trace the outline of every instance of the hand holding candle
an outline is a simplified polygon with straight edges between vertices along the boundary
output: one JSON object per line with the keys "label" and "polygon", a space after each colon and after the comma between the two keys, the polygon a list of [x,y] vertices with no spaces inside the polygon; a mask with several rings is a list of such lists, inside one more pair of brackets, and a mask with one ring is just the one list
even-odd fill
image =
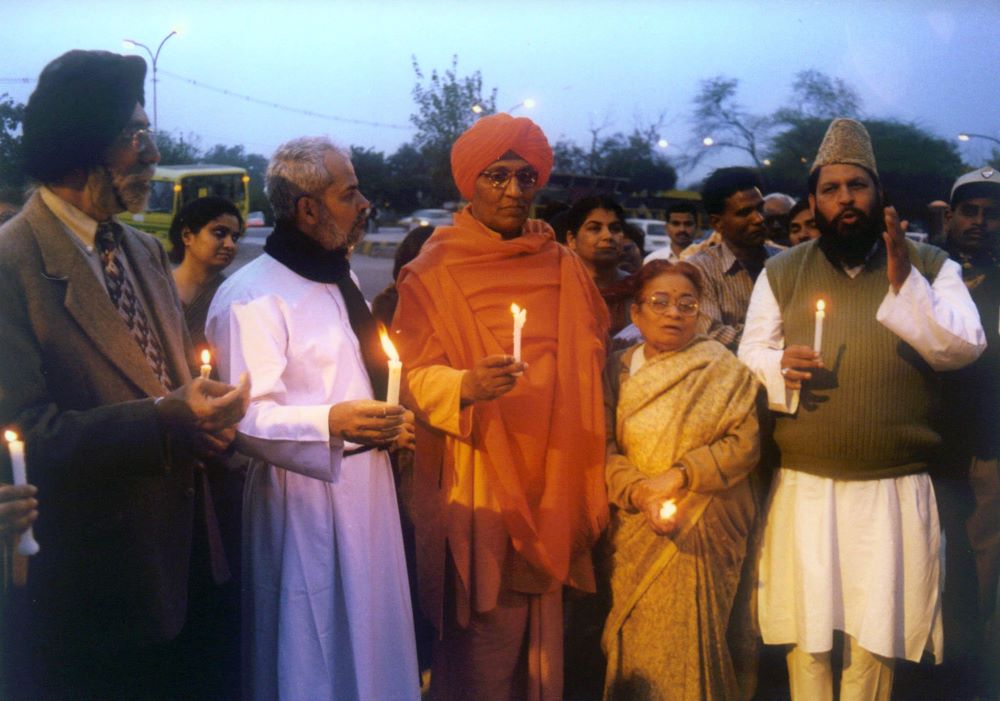
{"label": "hand holding candle", "polygon": [[677,506],[674,499],[667,499],[662,504],[659,511],[659,517],[661,520],[668,521],[672,519],[677,512]]}
{"label": "hand holding candle", "polygon": [[212,371],[211,358],[211,353],[207,348],[201,351],[201,358],[200,377],[203,379],[209,379]]}
{"label": "hand holding candle", "polygon": [[397,351],[392,343],[384,326],[380,326],[379,334],[382,346],[388,358],[388,369],[389,373],[387,390],[386,403],[392,405],[399,404],[399,395],[402,365]]}
{"label": "hand holding candle", "polygon": [[526,309],[523,309],[514,302],[511,306],[511,310],[513,317],[513,354],[516,362],[521,362],[521,357],[522,330],[526,320]]}
{"label": "hand holding candle", "polygon": [[[18,439],[18,435],[14,431],[6,430],[5,436],[12,466],[13,479],[15,486],[27,485],[24,451],[24,443]],[[33,535],[33,530],[29,527],[20,537],[17,550],[20,555],[33,555],[39,552],[40,548]]]}
{"label": "hand holding candle", "polygon": [[824,319],[825,319],[825,301],[821,299],[816,302],[815,325],[813,349],[818,355],[821,351]]}

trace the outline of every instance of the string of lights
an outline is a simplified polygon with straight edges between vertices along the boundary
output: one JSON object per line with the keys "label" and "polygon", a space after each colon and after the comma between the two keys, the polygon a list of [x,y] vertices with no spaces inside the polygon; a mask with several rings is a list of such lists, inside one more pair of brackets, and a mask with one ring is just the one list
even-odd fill
{"label": "string of lights", "polygon": [[209,85],[200,81],[180,75],[161,69],[158,73],[203,89],[243,100],[252,103],[292,113],[346,123],[404,130],[412,130],[412,126],[362,120],[335,115],[326,114],[304,109],[292,107],[263,99],[237,93],[227,89]]}
{"label": "string of lights", "polygon": [[[313,111],[289,106],[263,99],[241,94],[227,89],[209,85],[200,81],[161,69],[158,73],[202,89],[214,92],[238,99],[287,112],[345,123],[403,130],[413,130],[413,126],[363,120],[328,114]],[[0,84],[30,84],[36,82],[37,78],[16,78],[0,77]]]}

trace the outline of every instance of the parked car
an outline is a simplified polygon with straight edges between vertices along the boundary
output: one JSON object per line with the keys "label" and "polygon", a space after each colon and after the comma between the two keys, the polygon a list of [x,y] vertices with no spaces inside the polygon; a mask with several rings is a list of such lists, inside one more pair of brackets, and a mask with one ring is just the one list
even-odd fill
{"label": "parked car", "polygon": [[401,218],[398,223],[408,230],[420,226],[449,226],[453,224],[453,213],[445,209],[419,209],[409,216]]}
{"label": "parked car", "polygon": [[669,245],[670,241],[663,221],[655,219],[627,218],[627,223],[634,225],[643,231],[645,235],[644,248],[647,253],[654,251]]}
{"label": "parked car", "polygon": [[260,211],[249,212],[246,221],[246,228],[257,227],[265,227],[265,220],[264,213]]}

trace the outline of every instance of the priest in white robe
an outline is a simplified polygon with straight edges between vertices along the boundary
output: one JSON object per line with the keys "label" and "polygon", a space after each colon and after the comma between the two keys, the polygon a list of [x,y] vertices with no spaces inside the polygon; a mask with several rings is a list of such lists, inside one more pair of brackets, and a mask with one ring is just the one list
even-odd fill
{"label": "priest in white robe", "polygon": [[206,329],[223,378],[250,371],[254,378],[250,409],[238,428],[238,446],[253,459],[244,494],[244,697],[256,700],[399,700],[420,698],[411,608],[395,492],[387,449],[413,446],[412,414],[385,401],[386,359],[377,346],[373,319],[350,271],[347,254],[360,237],[369,203],[361,193],[349,157],[326,139],[304,137],[278,148],[267,169],[267,191],[278,222],[261,256],[230,277],[217,293],[210,310]]}

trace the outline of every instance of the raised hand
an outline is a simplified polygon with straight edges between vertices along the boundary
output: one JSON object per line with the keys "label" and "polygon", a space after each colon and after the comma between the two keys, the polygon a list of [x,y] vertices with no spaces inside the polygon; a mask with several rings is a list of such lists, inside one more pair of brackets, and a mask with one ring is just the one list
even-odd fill
{"label": "raised hand", "polygon": [[885,229],[883,236],[887,250],[887,275],[894,292],[898,293],[910,273],[911,267],[905,233],[908,227],[908,221],[900,221],[898,213],[894,207],[890,206],[884,209]]}

